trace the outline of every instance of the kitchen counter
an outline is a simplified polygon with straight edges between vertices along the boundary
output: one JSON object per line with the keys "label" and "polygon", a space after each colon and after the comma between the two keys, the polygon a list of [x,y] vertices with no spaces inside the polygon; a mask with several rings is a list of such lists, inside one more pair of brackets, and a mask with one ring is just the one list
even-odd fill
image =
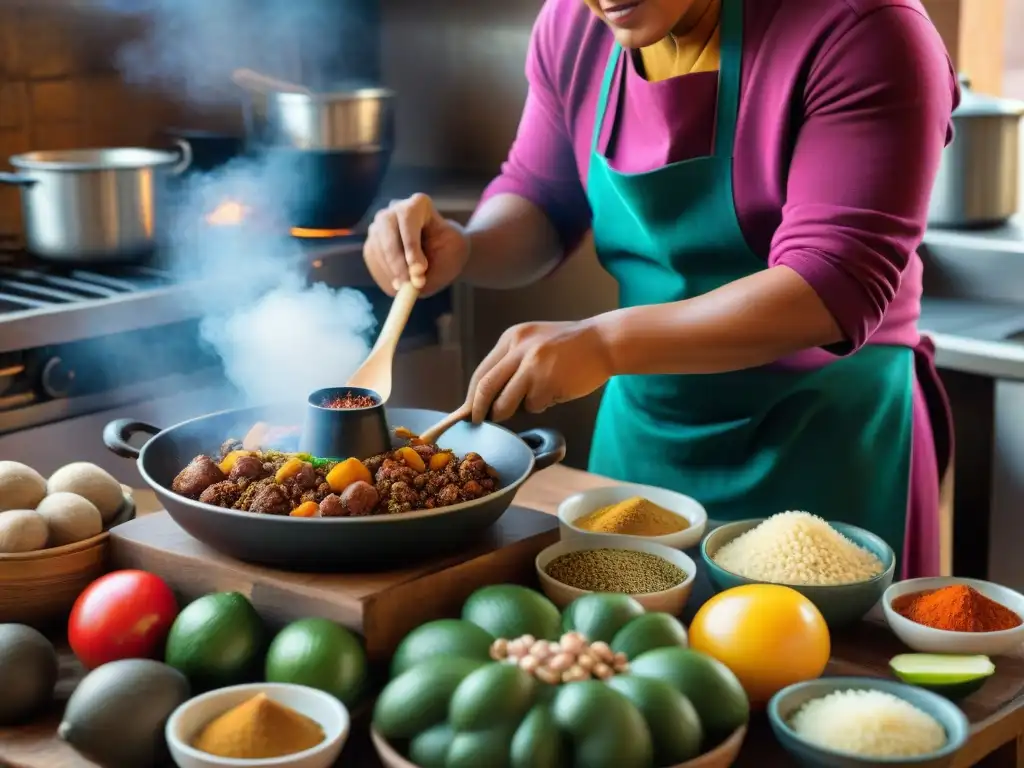
{"label": "kitchen counter", "polygon": [[[997,660],[997,673],[979,692],[964,702],[963,707],[973,725],[971,739],[954,763],[955,768],[967,768],[990,754],[998,757],[998,765],[1024,765],[1024,653]],[[55,737],[63,703],[84,672],[65,648],[62,653],[58,697],[61,701],[50,713],[32,724],[17,728],[0,728],[0,764],[17,768],[97,768]],[[848,675],[886,676],[887,660],[904,649],[876,618],[833,638],[833,657],[826,675]],[[516,504],[552,513],[565,496],[611,482],[597,476],[557,465],[540,473],[525,483],[516,498]],[[754,719],[737,767],[746,768],[790,768],[792,760],[775,741],[763,716],[758,714]],[[380,764],[368,745],[365,709],[362,717],[356,716],[352,736],[338,764],[355,768],[379,768]],[[146,489],[135,492],[140,516],[160,508],[155,496]]]}
{"label": "kitchen counter", "polygon": [[933,339],[936,347],[936,361],[939,368],[979,375],[994,379],[1024,381],[1024,305],[971,299],[927,297],[922,300],[921,331]]}

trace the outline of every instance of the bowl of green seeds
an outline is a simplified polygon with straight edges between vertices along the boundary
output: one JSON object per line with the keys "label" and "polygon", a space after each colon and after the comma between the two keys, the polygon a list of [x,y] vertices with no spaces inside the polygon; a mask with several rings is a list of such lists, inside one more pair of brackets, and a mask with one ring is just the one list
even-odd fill
{"label": "bowl of green seeds", "polygon": [[696,567],[692,559],[679,550],[654,542],[605,543],[583,540],[563,540],[541,551],[536,558],[536,567],[542,590],[546,596],[560,608],[564,608],[581,596],[594,592],[628,594],[644,606],[647,611],[665,612],[674,615],[680,615],[693,589]]}

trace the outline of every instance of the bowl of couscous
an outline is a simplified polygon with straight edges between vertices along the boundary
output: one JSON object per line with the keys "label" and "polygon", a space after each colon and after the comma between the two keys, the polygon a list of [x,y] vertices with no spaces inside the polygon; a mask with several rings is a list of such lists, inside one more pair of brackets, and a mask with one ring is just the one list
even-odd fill
{"label": "bowl of couscous", "polygon": [[778,692],[769,703],[767,712],[772,730],[780,743],[801,765],[828,768],[860,768],[864,766],[917,766],[921,768],[944,768],[952,764],[958,751],[968,740],[970,726],[963,712],[954,704],[942,696],[913,686],[882,679],[859,677],[832,677],[797,683]]}
{"label": "bowl of couscous", "polygon": [[893,580],[895,568],[895,553],[881,538],[859,527],[841,523],[829,523],[818,517],[802,512],[785,512],[766,519],[754,519],[724,524],[707,534],[701,544],[701,555],[713,586],[719,591],[747,584],[768,583],[792,587],[812,601],[822,614],[831,629],[856,623],[876,605]]}

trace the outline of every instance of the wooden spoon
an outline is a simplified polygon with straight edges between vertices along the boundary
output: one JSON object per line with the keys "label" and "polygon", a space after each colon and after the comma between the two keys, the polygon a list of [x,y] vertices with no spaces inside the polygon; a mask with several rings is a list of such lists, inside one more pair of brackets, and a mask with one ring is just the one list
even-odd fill
{"label": "wooden spoon", "polygon": [[309,95],[313,92],[304,86],[275,78],[270,77],[250,69],[235,69],[231,76],[232,81],[237,85],[245,89],[265,94],[276,92],[301,93]]}
{"label": "wooden spoon", "polygon": [[419,289],[406,282],[399,290],[395,298],[375,344],[370,353],[358,370],[348,379],[347,386],[368,389],[376,392],[384,403],[389,399],[393,384],[393,366],[394,356],[399,339],[407,323],[414,305],[419,295]]}
{"label": "wooden spoon", "polygon": [[438,440],[445,432],[456,424],[471,417],[472,413],[472,404],[464,404],[460,408],[448,415],[413,439],[413,444],[436,444]]}

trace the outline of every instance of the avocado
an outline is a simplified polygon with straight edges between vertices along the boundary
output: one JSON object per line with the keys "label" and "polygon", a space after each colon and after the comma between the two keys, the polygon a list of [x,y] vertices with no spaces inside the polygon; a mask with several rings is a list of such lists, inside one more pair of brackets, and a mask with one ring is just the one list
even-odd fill
{"label": "avocado", "polygon": [[536,679],[515,665],[503,663],[490,663],[472,672],[461,682],[451,698],[449,709],[449,722],[458,731],[475,731],[489,729],[503,725],[517,726],[532,704],[536,686]]}
{"label": "avocado", "polygon": [[206,690],[248,682],[258,675],[265,642],[265,631],[261,618],[245,596],[235,591],[209,594],[199,598],[184,608],[173,623],[166,642],[165,660],[167,664],[182,672],[196,689]]}
{"label": "avocado", "polygon": [[651,768],[653,764],[653,748],[650,731],[642,715],[625,696],[599,681],[593,680],[566,684],[559,687],[552,704],[552,713],[559,728],[570,735],[572,741],[573,765],[577,768]]}
{"label": "avocado", "polygon": [[310,618],[293,622],[281,630],[270,645],[265,662],[265,678],[267,682],[291,683],[309,686],[331,694],[351,708],[357,703],[366,686],[367,674],[367,659],[362,643],[353,633],[336,623],[322,618]]}
{"label": "avocado", "polygon": [[380,694],[374,708],[373,725],[382,736],[389,740],[413,738],[425,730],[446,720],[452,695],[466,677],[485,663],[479,660],[448,657],[435,657],[410,669],[390,682]]}
{"label": "avocado", "polygon": [[563,615],[563,630],[579,632],[591,642],[602,641],[609,644],[622,628],[645,614],[645,608],[637,601],[628,595],[613,593],[595,593],[579,597],[567,607]]}
{"label": "avocado", "polygon": [[439,619],[422,625],[413,630],[402,640],[395,652],[391,664],[391,676],[396,677],[415,665],[435,656],[453,656],[467,658],[477,658],[483,661],[490,660],[490,647],[494,639],[490,634],[471,622],[457,619]]}
{"label": "avocado", "polygon": [[610,679],[607,684],[631,701],[644,717],[650,731],[654,750],[655,765],[662,766],[676,765],[693,759],[700,754],[703,740],[703,729],[698,714],[689,699],[666,682],[648,678],[619,675]]}
{"label": "avocado", "polygon": [[166,743],[163,736],[165,724],[172,712],[190,697],[189,681],[180,672],[162,663],[146,659],[127,659],[107,663],[90,672],[80,683],[69,700],[58,733],[61,738],[91,760],[108,768],[149,768],[166,760]]}
{"label": "avocado", "polygon": [[562,618],[556,606],[544,596],[523,586],[508,584],[485,586],[472,594],[463,605],[462,619],[477,625],[495,638],[515,639],[525,635],[531,635],[538,639],[557,640],[560,635]]}
{"label": "avocado", "polygon": [[0,725],[8,725],[24,721],[51,702],[58,675],[58,659],[54,647],[41,633],[30,627],[18,624],[0,624]]}
{"label": "avocado", "polygon": [[446,757],[451,744],[455,736],[455,731],[446,723],[442,723],[424,731],[410,742],[409,751],[409,757],[414,764],[420,768],[446,768]]}
{"label": "avocado", "polygon": [[624,653],[629,659],[634,659],[649,650],[664,647],[674,647],[687,648],[688,638],[685,628],[676,618],[667,613],[653,612],[639,617],[628,623],[616,633],[611,643],[612,651]]}
{"label": "avocado", "polygon": [[564,739],[555,721],[548,704],[542,703],[533,707],[520,724],[513,737],[511,745],[511,763],[514,768],[560,768],[565,762],[566,747]]}
{"label": "avocado", "polygon": [[456,732],[447,753],[446,768],[510,768],[510,743],[513,735],[510,728],[503,726],[487,730],[468,732]]}

